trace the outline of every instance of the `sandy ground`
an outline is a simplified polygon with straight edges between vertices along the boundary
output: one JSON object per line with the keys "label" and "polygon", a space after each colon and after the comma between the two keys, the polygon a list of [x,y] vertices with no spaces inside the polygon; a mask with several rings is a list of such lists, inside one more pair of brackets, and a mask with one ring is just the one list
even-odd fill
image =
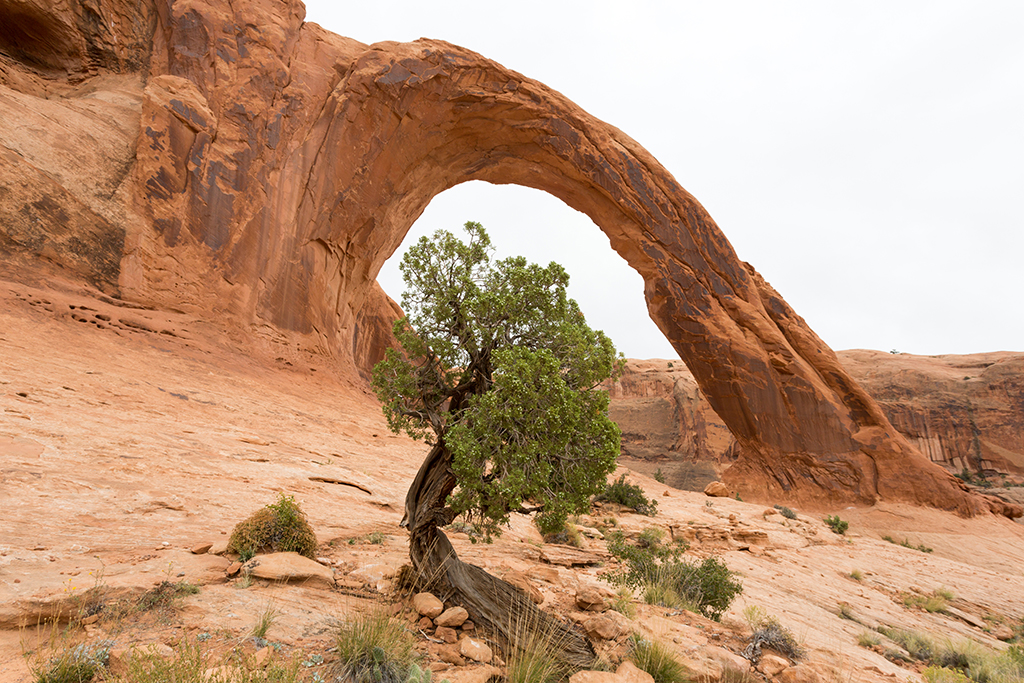
{"label": "sandy ground", "polygon": [[[83,290],[0,282],[0,610],[0,682],[25,680],[46,619],[76,606],[76,597],[98,587],[110,598],[143,592],[161,581],[187,579],[203,587],[169,614],[89,627],[75,638],[175,644],[182,637],[211,632],[214,641],[237,645],[269,604],[279,613],[270,636],[298,656],[329,655],[331,628],[348,613],[388,602],[389,577],[404,561],[408,549],[400,522],[405,491],[425,451],[424,445],[389,433],[368,389],[356,378],[347,377],[326,358],[268,342],[250,345],[242,332],[179,314],[134,309],[103,302]],[[970,638],[997,649],[1006,645],[993,637],[1000,625],[1019,626],[1024,618],[1024,527],[995,517],[965,519],[931,510],[891,505],[832,511],[850,522],[850,532],[839,537],[822,524],[820,511],[789,521],[757,504],[678,491],[633,474],[661,506],[654,519],[621,512],[618,523],[629,532],[654,524],[689,539],[695,558],[718,553],[740,575],[745,589],[720,624],[640,604],[636,627],[672,643],[694,665],[706,664],[718,648],[743,649],[743,608],[755,605],[778,617],[810,650],[805,666],[823,681],[918,680],[918,674],[857,645],[857,635],[878,623],[920,629],[942,637]],[[282,493],[295,496],[305,510],[340,584],[336,589],[258,582],[244,588],[225,574],[226,558],[190,553],[195,544],[223,542],[234,525]],[[538,536],[529,521],[521,518],[498,543],[485,547],[456,534],[456,545],[463,557],[499,573],[544,568]],[[548,608],[572,616],[575,588],[599,582],[602,567],[560,568],[537,584]],[[954,593],[950,614],[904,607],[905,594],[930,594],[941,587]],[[884,535],[934,549],[927,553],[881,541]],[[603,540],[589,539],[590,551],[603,553]],[[382,532],[383,544],[366,540],[371,532]],[[841,603],[857,621],[838,617]]]}

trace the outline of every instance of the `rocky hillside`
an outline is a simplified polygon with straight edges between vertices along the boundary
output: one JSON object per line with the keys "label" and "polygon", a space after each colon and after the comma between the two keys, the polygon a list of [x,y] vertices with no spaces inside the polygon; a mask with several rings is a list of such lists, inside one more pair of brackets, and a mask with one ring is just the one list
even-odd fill
{"label": "rocky hillside", "polygon": [[[982,475],[997,484],[1024,480],[1024,353],[998,352],[966,355],[920,356],[860,350],[838,352],[838,357],[860,385],[876,400],[891,423],[929,458],[955,474],[967,469],[973,476]],[[660,469],[669,483],[686,488],[702,488],[735,461],[737,444],[700,391],[691,374],[680,361],[630,360],[623,378],[609,389],[612,397],[611,414],[623,432],[623,459],[632,467],[652,475]]]}
{"label": "rocky hillside", "polygon": [[[506,665],[499,653],[486,665],[464,639],[488,640],[465,625],[445,626],[423,617],[396,591],[395,575],[407,560],[408,544],[400,523],[404,494],[424,454],[424,445],[388,433],[378,407],[361,382],[340,378],[330,357],[262,346],[211,320],[114,304],[102,295],[52,281],[44,287],[7,282],[0,286],[0,586],[0,683],[29,681],[30,668],[71,647],[111,648],[113,666],[123,666],[133,647],[145,647],[163,659],[177,658],[182,641],[200,648],[209,669],[243,656],[298,663],[303,681],[327,674],[338,623],[375,610],[386,609],[410,629],[426,665],[454,683],[482,683]],[[950,513],[890,503],[785,516],[771,507],[684,491],[620,469],[660,504],[653,518],[605,503],[579,519],[582,549],[543,543],[529,517],[515,516],[512,528],[494,545],[473,544],[464,533],[453,530],[454,545],[463,558],[524,586],[543,607],[589,632],[599,652],[614,663],[625,654],[631,632],[661,642],[700,679],[713,683],[745,672],[748,682],[811,683],[918,681],[921,666],[896,642],[870,632],[875,626],[911,629],[939,638],[967,639],[997,651],[1018,634],[1024,617],[1024,535],[1020,526],[996,515],[962,518]],[[740,579],[744,590],[718,623],[690,612],[647,605],[636,596],[618,604],[600,575],[615,567],[601,529],[618,528],[632,537],[651,526],[690,543],[690,561],[719,556]],[[318,538],[317,560],[296,564],[265,554],[244,567],[222,554],[233,526],[283,493],[301,503]],[[778,619],[808,651],[801,659],[767,657],[756,667],[741,656],[752,634],[744,616],[759,610]],[[851,527],[842,537],[822,523],[824,512],[840,515]],[[251,634],[271,614],[263,640]],[[55,618],[63,625],[55,634],[47,626]]]}

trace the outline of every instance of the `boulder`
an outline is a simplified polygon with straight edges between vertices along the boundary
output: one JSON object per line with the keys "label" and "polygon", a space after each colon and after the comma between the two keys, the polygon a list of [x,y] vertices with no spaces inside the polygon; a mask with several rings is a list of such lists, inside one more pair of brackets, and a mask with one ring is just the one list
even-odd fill
{"label": "boulder", "polygon": [[459,642],[459,654],[471,660],[486,664],[491,662],[493,655],[491,648],[481,640],[467,636],[464,636]]}
{"label": "boulder", "polygon": [[608,609],[608,605],[602,594],[596,588],[590,587],[584,587],[576,591],[575,602],[576,606],[582,610],[596,612],[602,612]]}
{"label": "boulder", "polygon": [[456,628],[462,625],[469,617],[467,610],[460,606],[456,606],[448,609],[443,612],[434,619],[435,625],[447,627]]}
{"label": "boulder", "polygon": [[775,676],[789,667],[789,661],[779,656],[769,653],[764,653],[761,658],[756,667],[757,670],[766,676],[771,677]]}
{"label": "boulder", "polygon": [[418,593],[413,596],[412,604],[417,613],[428,618],[432,619],[440,615],[444,610],[444,606],[441,600],[429,593]]}
{"label": "boulder", "polygon": [[732,497],[729,488],[723,483],[719,481],[714,481],[707,485],[704,490],[705,495],[712,497]]}
{"label": "boulder", "polygon": [[255,556],[241,567],[241,572],[257,578],[265,579],[272,582],[280,582],[299,583],[312,587],[331,587],[335,585],[333,571],[315,561],[293,552],[282,552]]}

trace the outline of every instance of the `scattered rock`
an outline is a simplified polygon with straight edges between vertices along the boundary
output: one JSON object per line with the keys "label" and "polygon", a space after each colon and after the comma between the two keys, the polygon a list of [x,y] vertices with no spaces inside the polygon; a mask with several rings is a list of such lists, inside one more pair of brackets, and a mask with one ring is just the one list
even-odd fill
{"label": "scattered rock", "polygon": [[1001,641],[1008,641],[1013,639],[1016,635],[1014,631],[1011,627],[1005,625],[1001,625],[993,629],[991,636]]}
{"label": "scattered rock", "polygon": [[260,649],[256,652],[253,658],[253,664],[259,668],[265,668],[269,663],[273,654],[273,648],[268,646]]}
{"label": "scattered rock", "polygon": [[471,621],[468,620],[462,624],[461,628],[464,632],[471,631],[475,629],[475,624]]}
{"label": "scattered rock", "polygon": [[191,553],[198,555],[205,554],[210,551],[213,545],[212,543],[201,543],[194,545],[191,549]]}
{"label": "scattered rock", "polygon": [[807,666],[802,665],[798,665],[785,669],[776,676],[777,683],[820,683],[821,679],[817,672]]}
{"label": "scattered rock", "polygon": [[465,666],[465,659],[461,656],[459,646],[458,644],[441,646],[437,651],[437,657],[442,661],[457,666]]}
{"label": "scattered rock", "polygon": [[221,539],[219,542],[213,543],[207,552],[214,555],[222,555],[226,554],[228,549],[229,539]]}
{"label": "scattered rock", "polygon": [[464,636],[459,642],[459,653],[463,656],[474,661],[487,664],[491,662],[493,655],[491,648],[481,640],[472,637]]}
{"label": "scattered rock", "polygon": [[419,593],[413,596],[412,604],[417,613],[432,619],[440,615],[444,610],[443,602],[430,593]]}
{"label": "scattered rock", "polygon": [[557,545],[545,545],[540,551],[540,559],[548,563],[567,567],[582,566],[593,566],[603,562],[605,558],[592,552],[581,550],[567,546]]}
{"label": "scattered rock", "polygon": [[422,616],[417,623],[417,627],[422,630],[426,631],[434,627],[434,624],[431,618],[426,616]]}
{"label": "scattered rock", "polygon": [[717,481],[708,484],[704,490],[705,495],[712,497],[732,497],[728,487],[724,483]]}
{"label": "scattered rock", "polygon": [[621,683],[654,683],[654,678],[648,673],[636,667],[633,662],[626,660],[620,665],[616,671],[616,675],[618,676]]}
{"label": "scattered rock", "polygon": [[623,628],[621,624],[615,619],[611,617],[609,612],[609,615],[598,615],[586,620],[583,624],[583,628],[592,639],[608,640],[612,640],[616,639],[627,632],[628,628]]}
{"label": "scattered rock", "polygon": [[789,662],[785,659],[779,656],[768,653],[764,653],[756,667],[758,671],[769,677],[775,676],[789,667]]}
{"label": "scattered rock", "polygon": [[439,626],[457,628],[467,621],[469,616],[467,610],[460,606],[456,606],[448,609],[435,618],[435,623]]}
{"label": "scattered rock", "polygon": [[446,672],[444,675],[435,677],[438,681],[447,679],[450,683],[487,683],[492,680],[500,679],[501,670],[492,665],[483,665],[464,669],[450,673]]}
{"label": "scattered rock", "polygon": [[596,612],[603,612],[609,608],[604,598],[597,589],[590,587],[585,587],[580,589],[576,593],[575,602],[577,607],[582,610]]}
{"label": "scattered rock", "polygon": [[438,626],[435,631],[434,636],[446,643],[453,644],[458,642],[458,635],[455,629],[447,626]]}
{"label": "scattered rock", "polygon": [[112,648],[108,655],[106,669],[109,674],[120,676],[128,673],[130,664],[132,658],[139,655],[148,656],[154,656],[168,660],[174,658],[175,653],[172,648],[162,643],[150,643],[129,647]]}

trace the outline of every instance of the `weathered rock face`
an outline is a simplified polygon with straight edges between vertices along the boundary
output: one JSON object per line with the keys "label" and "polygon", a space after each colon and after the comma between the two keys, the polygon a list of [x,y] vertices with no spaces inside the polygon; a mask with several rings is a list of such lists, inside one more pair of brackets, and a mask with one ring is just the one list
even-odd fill
{"label": "weathered rock face", "polygon": [[[883,497],[976,513],[995,505],[966,491],[904,440],[828,348],[748,264],[742,263],[706,211],[651,155],[625,134],[585,113],[557,92],[469,51],[440,41],[364,45],[303,22],[304,8],[298,0],[160,1],[138,4],[6,0],[1,4],[8,35],[0,78],[5,116],[29,110],[50,121],[59,113],[67,155],[46,146],[55,126],[40,123],[3,138],[5,190],[0,192],[1,233],[10,250],[59,264],[106,290],[137,302],[233,320],[264,341],[313,347],[365,372],[389,335],[383,322],[394,309],[374,279],[433,196],[468,179],[520,184],[547,191],[594,219],[619,254],[645,278],[649,313],[692,369],[698,386],[739,443],[730,484],[750,499],[869,503]],[[82,141],[83,155],[74,154],[74,140]]]}
{"label": "weathered rock face", "polygon": [[[879,404],[891,423],[932,461],[956,473],[966,469],[991,475],[1024,476],[1024,354],[1003,352],[960,356],[919,356],[862,350],[837,352],[844,366]],[[737,443],[699,391],[691,373],[679,363],[660,360],[630,360],[622,378],[610,388],[610,414],[623,431],[623,461],[649,475],[660,469],[671,483],[698,491],[709,479],[726,470],[736,458]]]}

